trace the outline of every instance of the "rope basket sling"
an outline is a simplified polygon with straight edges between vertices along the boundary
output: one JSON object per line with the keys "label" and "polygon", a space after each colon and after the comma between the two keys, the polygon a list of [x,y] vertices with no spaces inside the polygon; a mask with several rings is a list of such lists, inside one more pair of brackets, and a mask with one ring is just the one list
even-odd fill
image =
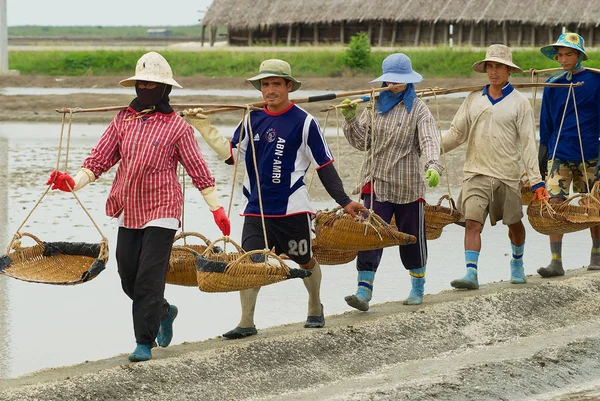
{"label": "rope basket sling", "polygon": [[318,211],[315,218],[315,227],[316,239],[319,245],[326,249],[347,250],[358,251],[379,249],[390,246],[395,246],[413,244],[416,242],[415,236],[400,232],[394,227],[388,224],[384,221],[376,213],[369,211],[367,217],[358,216],[354,218],[348,214],[342,209],[337,209],[330,211]]}
{"label": "rope basket sling", "polygon": [[[196,259],[194,255],[190,250],[194,251],[198,254],[202,254],[210,244],[209,239],[197,232],[183,232],[174,237],[173,243],[183,239],[184,245],[173,245],[169,262],[169,268],[166,277],[166,282],[169,284],[194,287],[198,285],[196,274]],[[187,244],[187,237],[193,237],[198,238],[204,242],[204,244]],[[217,253],[223,251],[219,248],[215,247],[211,249]]]}
{"label": "rope basket sling", "polygon": [[[600,201],[590,194],[577,194],[558,204],[551,205],[547,201],[530,203],[527,209],[527,215],[530,223],[533,228],[540,233],[545,235],[556,234],[564,234],[584,230],[600,224]],[[577,198],[583,198],[579,205],[575,205],[570,202]],[[598,183],[593,186],[596,188]]]}
{"label": "rope basket sling", "polygon": [[[60,285],[73,285],[83,283],[91,280],[104,270],[108,257],[108,244],[105,238],[99,243],[44,242],[32,234],[24,232],[15,234],[7,250],[7,254],[0,256],[0,273],[13,278],[29,282]],[[35,241],[36,245],[25,247],[20,246],[22,237],[29,237]]]}
{"label": "rope basket sling", "polygon": [[[236,243],[227,237],[223,237],[210,244],[201,255],[191,249],[196,259],[197,285],[202,292],[230,292],[259,287],[293,278],[305,278],[311,275],[311,270],[289,268],[279,256],[267,250],[258,250],[246,252]],[[223,252],[219,253],[215,252],[215,244],[221,241],[229,242],[236,248],[236,252],[227,253]]]}
{"label": "rope basket sling", "polygon": [[[443,229],[446,225],[458,222],[463,216],[457,209],[454,200],[448,195],[443,195],[438,201],[436,205],[425,204],[424,211],[426,230],[426,240],[434,240],[440,237]],[[441,206],[442,200],[448,200],[450,207]]]}
{"label": "rope basket sling", "polygon": [[[84,205],[68,183],[67,185],[71,193],[90,220],[102,238],[99,243],[67,242],[45,242],[32,234],[20,231],[55,183],[58,174],[53,174],[48,182],[47,187],[37,202],[18,228],[7,248],[7,254],[0,256],[0,274],[24,281],[48,284],[63,285],[74,285],[90,281],[103,271],[108,260],[108,241]],[[72,121],[72,112],[69,113],[67,144],[63,171],[68,172],[68,162]],[[55,171],[58,172],[61,159],[61,154],[66,118],[63,113],[56,167]],[[36,242],[34,246],[23,247],[20,240],[24,237],[28,237]]]}

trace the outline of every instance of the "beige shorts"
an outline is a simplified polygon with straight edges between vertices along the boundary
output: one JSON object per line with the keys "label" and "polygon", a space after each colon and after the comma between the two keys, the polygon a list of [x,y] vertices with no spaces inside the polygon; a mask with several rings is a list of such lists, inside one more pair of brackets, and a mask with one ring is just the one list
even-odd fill
{"label": "beige shorts", "polygon": [[458,200],[457,207],[464,216],[465,220],[473,220],[478,222],[484,224],[488,214],[492,225],[496,225],[497,221],[502,220],[504,225],[511,225],[519,222],[523,217],[522,201],[520,192],[498,180],[494,178],[482,175],[477,175],[464,182]]}

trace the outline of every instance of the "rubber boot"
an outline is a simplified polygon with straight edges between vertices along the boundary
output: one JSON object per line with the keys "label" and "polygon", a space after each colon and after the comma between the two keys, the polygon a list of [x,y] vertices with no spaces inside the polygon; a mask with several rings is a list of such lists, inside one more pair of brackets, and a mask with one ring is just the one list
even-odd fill
{"label": "rubber boot", "polygon": [[167,347],[170,343],[172,339],[173,335],[173,323],[178,314],[178,310],[176,306],[171,304],[169,307],[169,311],[166,317],[160,321],[159,331],[156,340],[159,346],[163,347]]}
{"label": "rubber boot", "polygon": [[479,288],[477,273],[477,269],[467,268],[466,275],[462,278],[454,280],[450,283],[452,287],[459,289],[468,289],[470,290]]}
{"label": "rubber boot", "polygon": [[137,344],[137,346],[135,350],[128,356],[129,361],[134,362],[146,361],[151,359],[152,358],[151,351],[151,344]]}
{"label": "rubber boot", "polygon": [[372,298],[372,294],[375,271],[358,271],[358,275],[357,280],[358,282],[356,294],[347,296],[346,295],[345,300],[349,306],[362,311],[368,311],[369,307],[369,303]]}
{"label": "rubber boot", "polygon": [[242,317],[237,327],[223,334],[222,337],[229,339],[238,339],[258,334],[253,320],[256,302],[260,287],[240,291],[240,297],[242,313]]}
{"label": "rubber boot", "polygon": [[515,284],[525,284],[527,281],[525,276],[523,264],[522,263],[518,264],[514,263],[511,262],[510,268],[511,272],[510,283]]}
{"label": "rubber boot", "polygon": [[411,282],[412,287],[408,297],[403,303],[405,305],[417,305],[421,304],[424,292],[426,266],[423,266],[422,268],[410,270],[409,271]]}

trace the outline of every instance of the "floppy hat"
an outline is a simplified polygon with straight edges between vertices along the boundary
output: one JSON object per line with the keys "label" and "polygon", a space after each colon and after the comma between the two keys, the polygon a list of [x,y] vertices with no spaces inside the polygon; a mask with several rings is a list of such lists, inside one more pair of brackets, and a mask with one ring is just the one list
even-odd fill
{"label": "floppy hat", "polygon": [[302,83],[291,76],[291,66],[285,61],[277,59],[269,59],[262,62],[259,68],[259,74],[251,78],[247,79],[257,90],[261,90],[260,80],[269,77],[278,77],[292,81],[292,87],[291,92],[297,91]]}
{"label": "floppy hat", "polygon": [[540,49],[542,53],[547,57],[553,60],[557,61],[557,52],[556,47],[566,47],[574,49],[582,53],[583,55],[582,60],[587,60],[588,57],[584,49],[584,39],[577,33],[568,32],[560,35],[557,41],[550,45],[545,46]]}
{"label": "floppy hat", "polygon": [[173,78],[173,74],[170,65],[163,56],[155,52],[150,52],[143,55],[138,61],[136,65],[135,75],[129,78],[119,81],[120,85],[127,87],[131,87],[135,85],[136,81],[146,81],[166,84],[182,88]]}
{"label": "floppy hat", "polygon": [[515,72],[522,72],[522,69],[512,62],[512,53],[510,48],[504,45],[500,44],[494,44],[489,46],[487,50],[485,59],[477,62],[472,65],[472,69],[476,72],[485,73],[485,63],[489,61],[503,64],[516,70]]}
{"label": "floppy hat", "polygon": [[409,57],[402,53],[395,53],[386,57],[382,63],[383,75],[369,82],[384,82],[403,83],[407,84],[410,83],[417,83],[422,81],[423,77],[412,69],[412,66]]}

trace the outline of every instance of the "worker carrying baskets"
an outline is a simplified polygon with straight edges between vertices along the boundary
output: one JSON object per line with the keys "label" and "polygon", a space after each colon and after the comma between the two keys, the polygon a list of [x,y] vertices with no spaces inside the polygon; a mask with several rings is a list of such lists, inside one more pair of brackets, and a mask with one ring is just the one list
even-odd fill
{"label": "worker carrying baskets", "polygon": [[[320,295],[321,270],[311,253],[311,217],[316,212],[311,204],[304,178],[305,172],[312,163],[316,167],[319,177],[334,200],[353,216],[364,208],[360,203],[351,201],[344,191],[342,183],[334,166],[332,154],[325,141],[318,123],[314,117],[290,101],[289,93],[298,89],[301,83],[292,76],[290,64],[282,60],[270,59],[261,63],[258,75],[247,80],[257,89],[261,91],[266,105],[262,110],[248,112],[235,131],[231,143],[210,124],[208,117],[199,110],[189,110],[185,112],[189,121],[224,161],[246,168],[243,189],[245,200],[242,211],[244,218],[241,248],[246,251],[274,248],[277,254],[283,253],[303,268],[312,270],[312,275],[303,281],[309,293],[308,314],[305,327],[310,328],[324,327],[325,321]],[[225,338],[234,339],[257,334],[254,322],[254,311],[259,287],[240,291],[242,314],[240,322],[234,329],[224,334]]]}
{"label": "worker carrying baskets", "polygon": [[505,45],[495,44],[488,47],[485,59],[474,63],[472,68],[475,72],[487,74],[489,82],[482,91],[476,91],[469,94],[454,117],[450,128],[442,137],[443,149],[448,152],[466,142],[467,146],[464,167],[464,180],[457,207],[465,219],[465,253],[466,273],[464,277],[451,281],[454,288],[475,289],[479,288],[478,275],[478,260],[481,247],[481,232],[488,216],[492,225],[501,220],[508,227],[512,253],[510,264],[510,283],[521,284],[526,282],[523,266],[523,255],[525,240],[525,229],[521,221],[523,216],[520,179],[522,171],[521,157],[534,192],[539,200],[548,197],[536,162],[535,129],[533,110],[527,98],[512,87],[509,81],[510,73],[522,71],[512,60],[511,50]]}
{"label": "worker carrying baskets", "polygon": [[52,178],[56,188],[65,191],[77,191],[96,180],[118,162],[118,168],[106,204],[106,214],[116,219],[119,225],[116,252],[117,264],[123,290],[133,301],[132,313],[135,338],[138,347],[128,356],[131,362],[151,359],[151,349],[156,342],[163,347],[168,346],[172,338],[172,326],[178,310],[164,299],[165,281],[173,240],[180,223],[183,202],[182,189],[177,176],[177,167],[180,162],[192,180],[194,186],[200,190],[213,215],[215,222],[225,236],[230,234],[230,224],[223,207],[219,204],[215,182],[201,153],[192,128],[170,107],[169,94],[173,86],[182,87],[174,80],[170,64],[157,52],[148,52],[138,60],[134,76],[120,81],[121,86],[134,87],[137,95],[126,110],[118,112],[74,178],[65,173],[54,171]]}
{"label": "worker carrying baskets", "polygon": [[[415,237],[415,243],[399,247],[401,259],[411,278],[412,288],[404,304],[421,304],[424,290],[427,256],[427,246],[425,234],[424,205],[425,190],[424,177],[430,187],[437,186],[443,168],[439,161],[440,149],[439,135],[433,116],[423,101],[415,95],[414,84],[422,81],[422,76],[413,70],[410,59],[400,52],[387,56],[382,64],[383,74],[372,81],[385,87],[392,86],[390,90],[380,92],[375,107],[367,107],[360,117],[356,117],[356,104],[340,109],[345,119],[343,131],[351,146],[365,151],[365,158],[355,193],[360,193],[366,207],[370,208],[388,224],[394,216],[398,231]],[[350,306],[363,311],[368,310],[372,295],[374,278],[384,250],[380,248],[357,253],[357,292],[344,298]],[[419,157],[423,153],[425,157],[425,175],[423,172]],[[341,103],[352,103],[348,98]]]}
{"label": "worker carrying baskets", "polygon": [[[554,224],[554,232],[543,232],[549,235],[551,258],[549,265],[537,269],[542,278],[565,275],[562,260],[562,242],[563,234],[578,229],[590,229],[592,241],[589,270],[600,270],[600,229],[598,211],[598,204],[588,197],[594,181],[600,177],[599,151],[600,119],[599,109],[600,101],[600,73],[584,69],[581,62],[588,59],[584,46],[584,39],[578,33],[568,32],[560,35],[556,42],[541,48],[541,52],[547,57],[560,63],[562,70],[547,80],[548,83],[572,85],[568,88],[554,87],[546,87],[543,94],[540,119],[540,137],[539,160],[540,171],[547,176],[547,184],[550,197],[549,206],[559,215],[548,214],[546,205],[534,205],[528,212],[532,225],[540,223],[547,228],[548,224],[566,222],[575,219],[574,224]],[[583,206],[562,204],[569,196],[571,184],[575,193],[585,193]]]}

